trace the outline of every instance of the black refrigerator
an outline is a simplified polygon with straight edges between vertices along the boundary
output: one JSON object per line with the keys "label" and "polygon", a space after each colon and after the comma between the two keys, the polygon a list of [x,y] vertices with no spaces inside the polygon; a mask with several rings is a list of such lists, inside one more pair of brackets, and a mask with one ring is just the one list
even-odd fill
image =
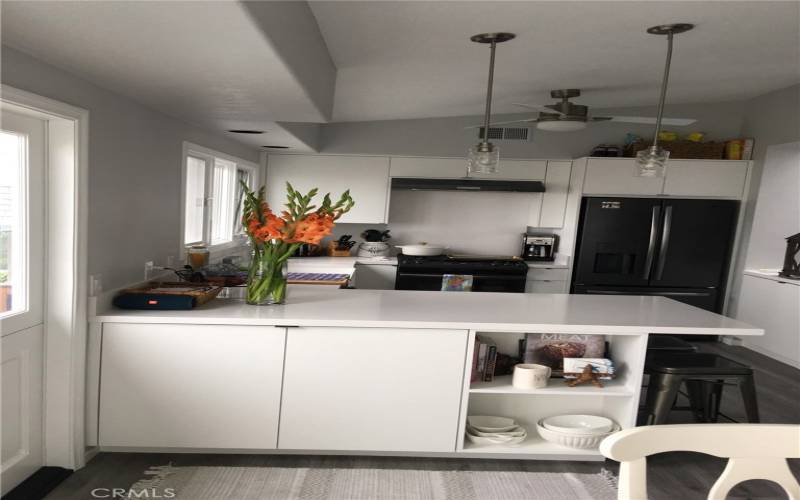
{"label": "black refrigerator", "polygon": [[593,197],[585,197],[582,202],[577,248],[571,292],[579,294],[630,295],[661,295],[714,312],[721,312],[725,294],[726,278],[734,239],[739,202],[730,200]]}

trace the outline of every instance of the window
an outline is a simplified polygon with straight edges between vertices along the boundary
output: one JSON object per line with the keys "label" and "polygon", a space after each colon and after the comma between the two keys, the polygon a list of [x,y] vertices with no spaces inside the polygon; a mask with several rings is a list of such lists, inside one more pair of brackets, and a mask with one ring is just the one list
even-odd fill
{"label": "window", "polygon": [[243,192],[240,181],[244,181],[252,190],[257,182],[257,166],[249,162],[191,144],[186,143],[184,157],[183,246],[204,243],[214,249],[234,244],[245,235],[240,219],[243,205]]}
{"label": "window", "polygon": [[25,242],[26,217],[24,192],[27,174],[25,153],[27,148],[25,137],[16,133],[1,131],[0,137],[0,317],[26,310],[27,294],[25,288],[26,283]]}

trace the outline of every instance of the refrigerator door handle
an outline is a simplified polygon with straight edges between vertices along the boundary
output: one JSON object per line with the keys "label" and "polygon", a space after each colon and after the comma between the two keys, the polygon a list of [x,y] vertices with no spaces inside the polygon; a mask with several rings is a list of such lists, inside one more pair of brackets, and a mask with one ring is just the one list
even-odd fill
{"label": "refrigerator door handle", "polygon": [[657,233],[661,207],[658,205],[652,207],[651,225],[650,230],[648,247],[643,274],[643,280],[649,280],[656,247]]}
{"label": "refrigerator door handle", "polygon": [[662,235],[656,274],[656,280],[661,280],[662,278],[666,262],[670,238],[673,207],[670,205],[665,208],[664,222],[662,230]]}

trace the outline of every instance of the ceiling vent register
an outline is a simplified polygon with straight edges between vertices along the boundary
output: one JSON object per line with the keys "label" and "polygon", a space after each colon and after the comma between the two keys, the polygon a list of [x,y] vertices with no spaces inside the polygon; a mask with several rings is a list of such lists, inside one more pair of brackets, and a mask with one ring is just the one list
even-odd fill
{"label": "ceiling vent register", "polygon": [[[530,128],[522,127],[490,127],[489,130],[488,139],[496,140],[529,141],[531,136]],[[478,130],[478,138],[482,138],[484,128],[480,127]]]}

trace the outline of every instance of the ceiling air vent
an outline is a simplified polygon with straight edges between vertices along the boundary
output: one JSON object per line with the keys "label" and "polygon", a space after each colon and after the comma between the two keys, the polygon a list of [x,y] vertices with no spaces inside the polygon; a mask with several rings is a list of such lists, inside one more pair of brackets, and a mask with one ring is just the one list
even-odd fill
{"label": "ceiling air vent", "polygon": [[[505,140],[526,141],[530,141],[530,129],[526,127],[490,127],[488,137],[489,140]],[[484,128],[480,127],[478,130],[478,138],[483,138],[483,132]]]}

